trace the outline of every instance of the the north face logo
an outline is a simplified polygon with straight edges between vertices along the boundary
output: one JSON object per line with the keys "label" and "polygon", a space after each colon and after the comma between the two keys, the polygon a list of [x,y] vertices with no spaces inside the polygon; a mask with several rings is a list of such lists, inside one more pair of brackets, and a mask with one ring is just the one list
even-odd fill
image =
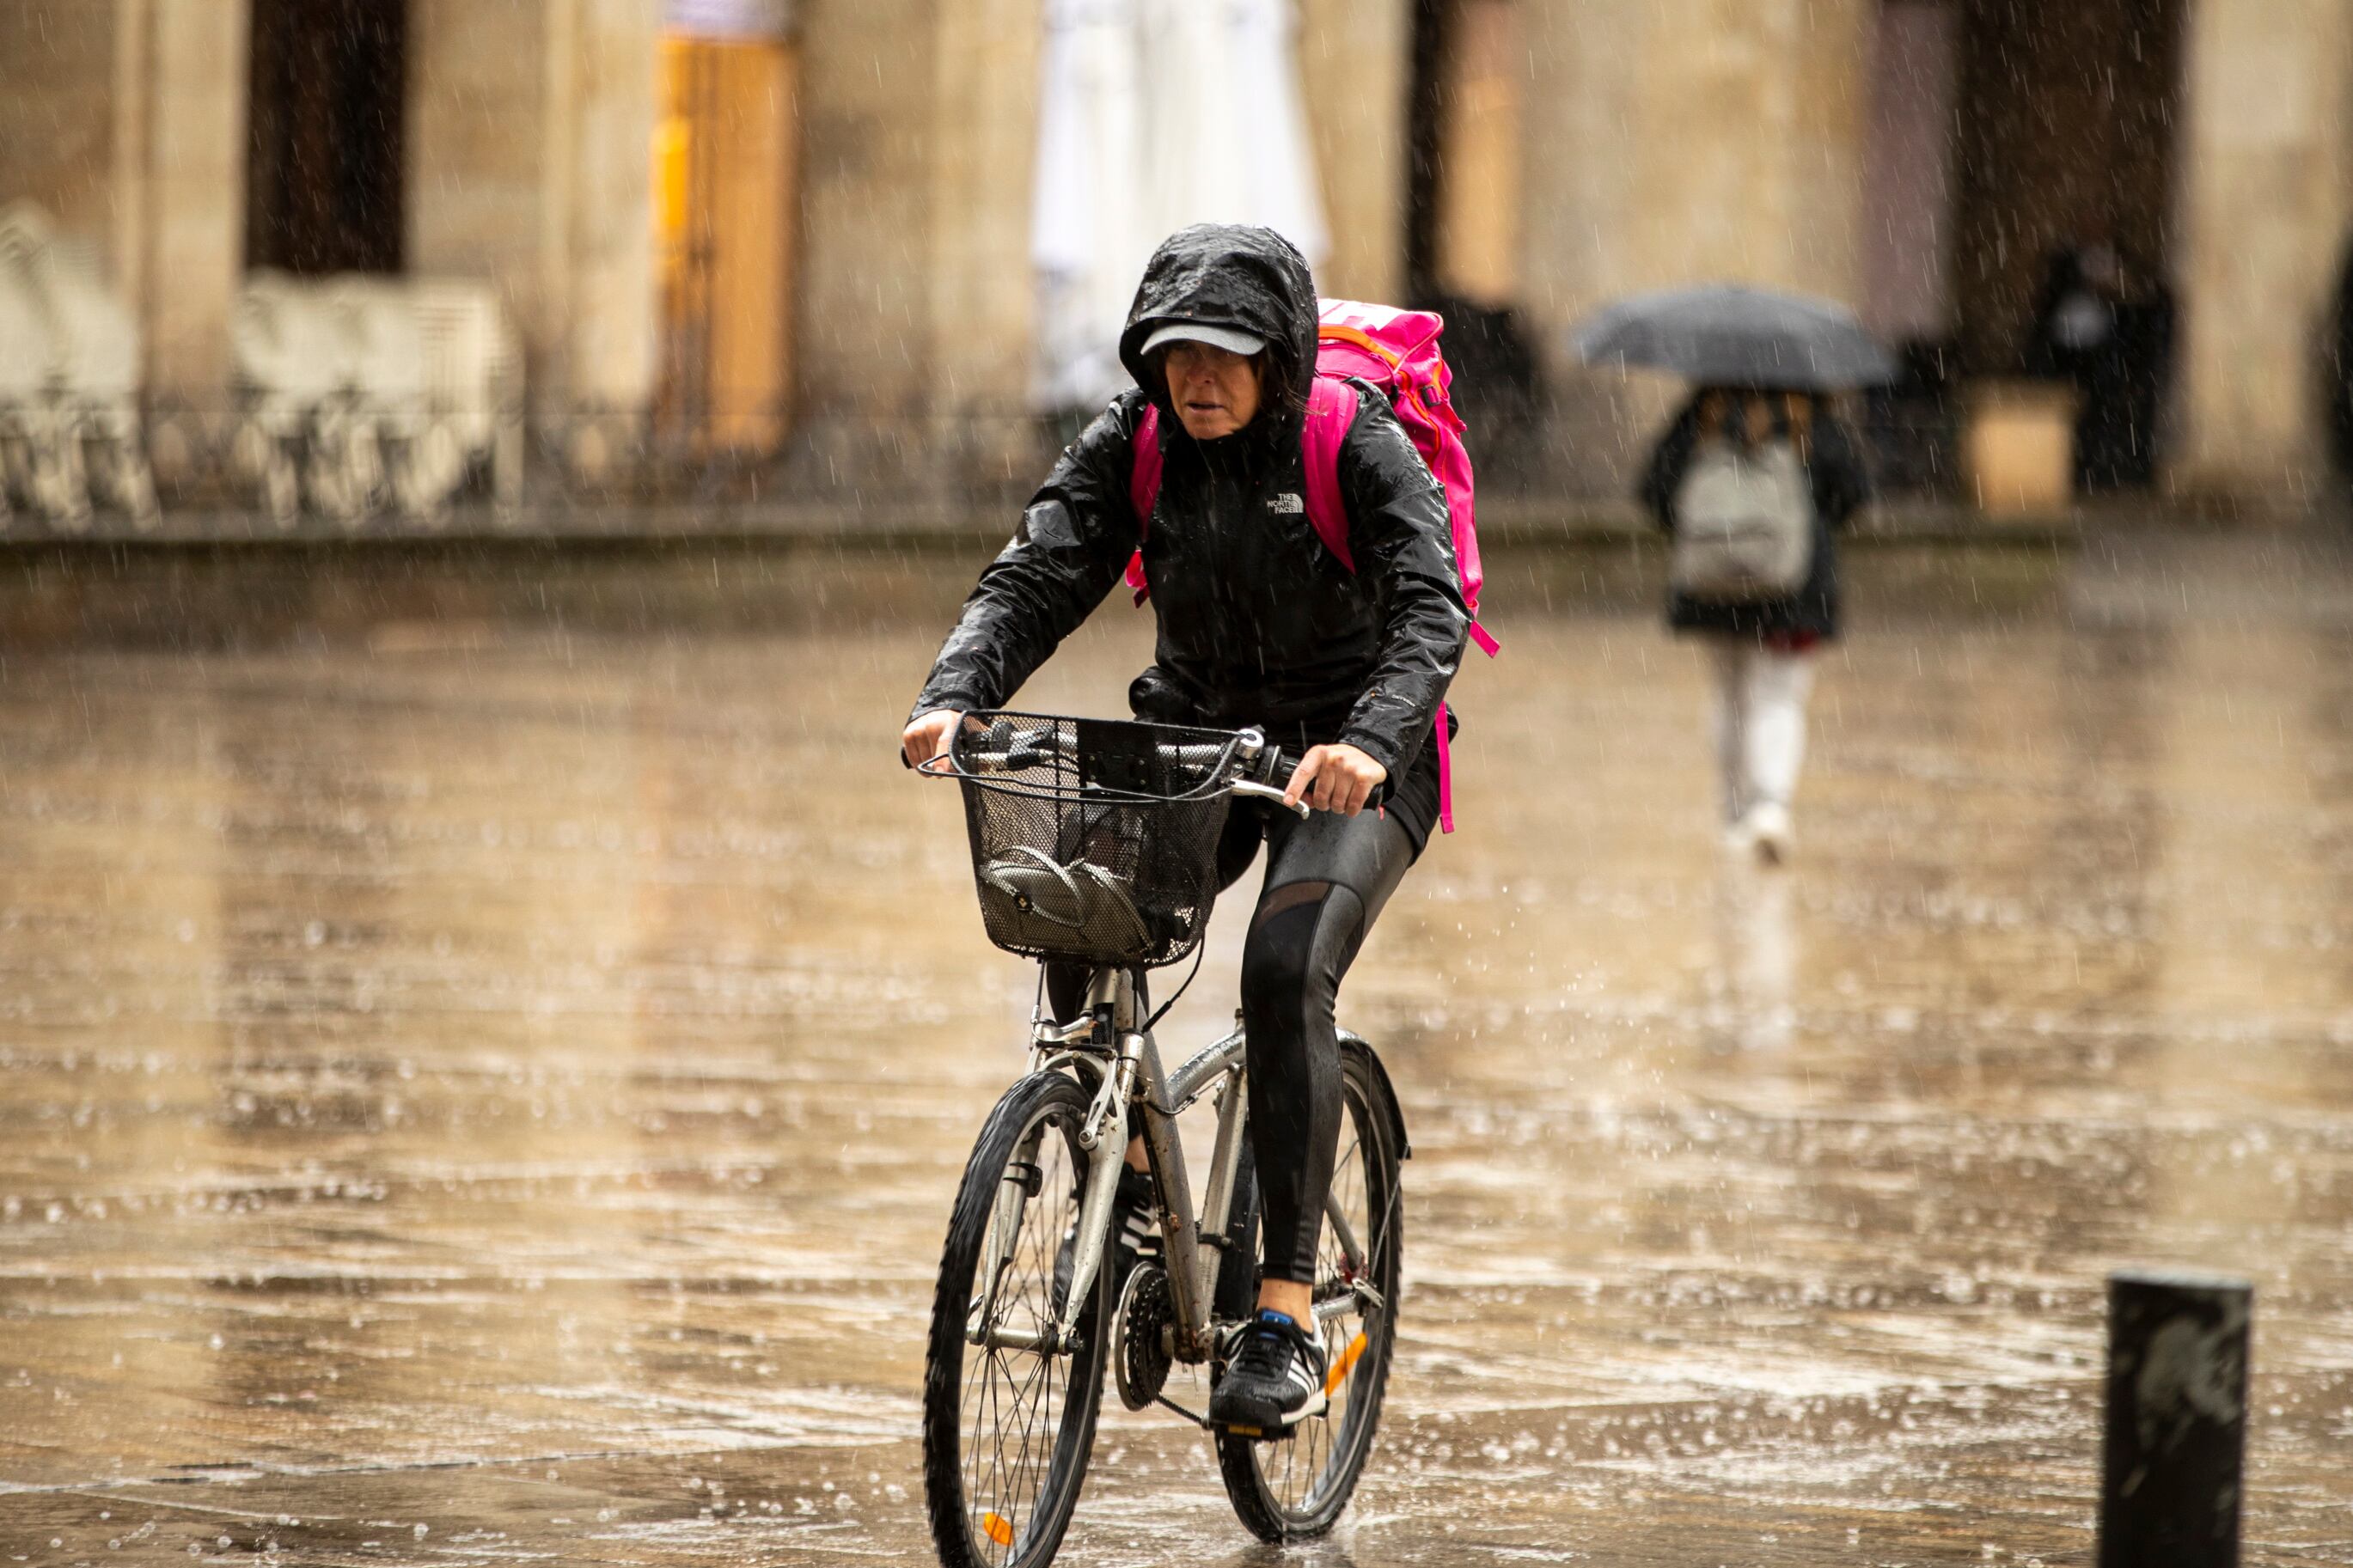
{"label": "the north face logo", "polygon": [[1269,503],[1270,511],[1279,514],[1304,514],[1305,508],[1303,496],[1293,493],[1280,493],[1271,498]]}

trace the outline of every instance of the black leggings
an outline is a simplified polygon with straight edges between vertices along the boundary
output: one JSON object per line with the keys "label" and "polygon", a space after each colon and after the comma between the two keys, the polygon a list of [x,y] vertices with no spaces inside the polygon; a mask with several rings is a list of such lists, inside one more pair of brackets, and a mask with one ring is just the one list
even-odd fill
{"label": "black leggings", "polygon": [[[1232,885],[1254,859],[1261,837],[1269,844],[1268,870],[1244,946],[1241,980],[1250,1139],[1261,1194],[1266,1278],[1313,1284],[1323,1204],[1329,1186],[1343,1110],[1335,1008],[1337,989],[1367,931],[1419,852],[1414,836],[1394,817],[1368,811],[1352,818],[1319,811],[1303,820],[1268,803],[1237,800],[1218,847],[1220,889]],[[1056,963],[1047,970],[1050,995],[1058,1018],[1071,1018],[1083,1003],[1084,967]]]}

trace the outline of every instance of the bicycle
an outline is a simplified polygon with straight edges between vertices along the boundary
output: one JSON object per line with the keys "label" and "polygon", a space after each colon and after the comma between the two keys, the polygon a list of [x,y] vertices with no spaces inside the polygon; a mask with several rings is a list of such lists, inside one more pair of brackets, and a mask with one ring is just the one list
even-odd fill
{"label": "bicycle", "polygon": [[[1345,1117],[1316,1254],[1313,1331],[1324,1343],[1328,1409],[1280,1434],[1217,1427],[1163,1392],[1175,1364],[1208,1365],[1218,1376],[1255,1311],[1260,1249],[1240,1027],[1166,1072],[1153,1032],[1170,1004],[1152,1011],[1145,973],[1197,952],[1215,897],[1215,847],[1232,796],[1282,801],[1290,761],[1260,733],[991,711],[966,715],[946,752],[918,771],[961,781],[985,925],[997,945],[1029,957],[1076,960],[1091,966],[1083,1012],[1070,1021],[1032,1014],[1029,1068],[999,1100],[975,1143],[953,1208],[930,1324],[923,1402],[924,1485],[932,1533],[946,1568],[1033,1568],[1051,1561],[1080,1499],[1108,1363],[1125,1408],[1164,1407],[1211,1434],[1225,1489],[1243,1525],[1270,1543],[1328,1532],[1356,1488],[1377,1424],[1394,1344],[1401,1239],[1398,1164],[1409,1154],[1402,1115],[1380,1059],[1358,1036],[1340,1034]],[[1138,1260],[1114,1300],[1106,1230],[1132,1131],[1143,1138],[1162,1227],[1161,1261]],[[1196,1211],[1176,1119],[1206,1099],[1217,1127],[1204,1201]]]}

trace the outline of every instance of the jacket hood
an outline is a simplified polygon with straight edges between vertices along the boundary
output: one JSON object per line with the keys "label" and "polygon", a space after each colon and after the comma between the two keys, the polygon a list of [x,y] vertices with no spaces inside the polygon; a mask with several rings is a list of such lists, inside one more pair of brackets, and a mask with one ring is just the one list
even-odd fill
{"label": "jacket hood", "polygon": [[1140,351],[1144,341],[1161,325],[1186,321],[1235,328],[1263,339],[1269,343],[1271,390],[1277,390],[1285,415],[1303,413],[1316,355],[1318,310],[1314,284],[1305,258],[1289,241],[1269,227],[1200,224],[1182,230],[1164,241],[1149,260],[1135,296],[1119,345],[1122,363],[1156,405],[1169,408],[1165,383]]}

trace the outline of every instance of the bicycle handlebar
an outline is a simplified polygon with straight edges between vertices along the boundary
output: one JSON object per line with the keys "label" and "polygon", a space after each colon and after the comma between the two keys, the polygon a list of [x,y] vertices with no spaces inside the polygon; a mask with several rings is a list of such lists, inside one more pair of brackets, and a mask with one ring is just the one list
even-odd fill
{"label": "bicycle handlebar", "polygon": [[[1267,746],[1250,776],[1236,781],[1230,787],[1230,794],[1271,800],[1286,805],[1303,819],[1314,810],[1303,799],[1295,803],[1286,802],[1286,785],[1302,760],[1277,747]],[[1368,793],[1362,809],[1375,810],[1384,805],[1389,793],[1389,782],[1386,780]]]}
{"label": "bicycle handlebar", "polygon": [[[1281,803],[1304,819],[1314,809],[1303,800],[1287,803],[1285,787],[1274,780],[1289,781],[1300,760],[1266,742],[1262,731],[1254,727],[1237,731],[1233,739],[1220,744],[1162,745],[1156,748],[1163,758],[1180,767],[1209,768],[1233,754],[1240,764],[1226,782],[1223,793]],[[965,751],[961,768],[952,752],[919,763],[907,763],[902,753],[902,764],[930,777],[955,777],[959,772],[991,773],[1033,767],[1062,756],[1065,749],[1051,731],[1028,744],[1008,744],[995,750],[974,747]],[[1387,781],[1372,789],[1364,805],[1373,809],[1384,804],[1389,792]]]}

